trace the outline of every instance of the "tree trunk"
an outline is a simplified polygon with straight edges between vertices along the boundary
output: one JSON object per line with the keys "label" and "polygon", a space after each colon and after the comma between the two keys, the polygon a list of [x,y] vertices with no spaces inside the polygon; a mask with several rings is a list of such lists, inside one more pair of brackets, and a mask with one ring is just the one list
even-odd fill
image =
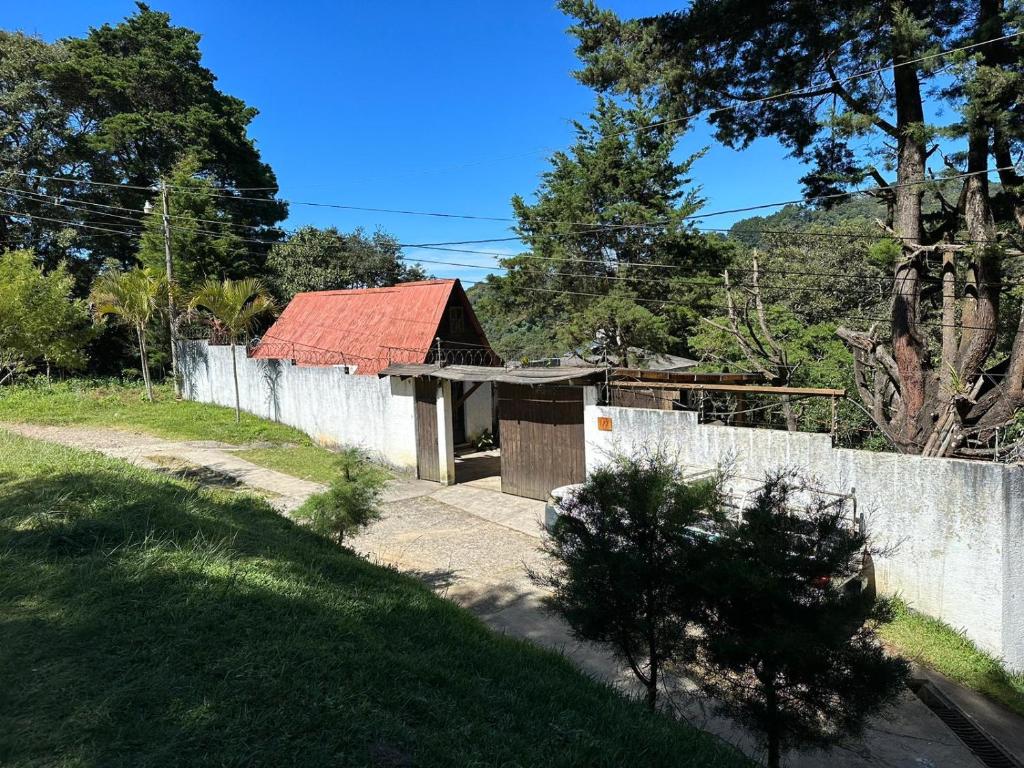
{"label": "tree trunk", "polygon": [[[791,400],[790,396],[786,395],[781,397],[781,402],[784,418],[786,423],[787,431],[794,432],[799,431],[799,425],[796,413]],[[788,381],[786,385],[788,386]]]}
{"label": "tree trunk", "polygon": [[[925,404],[929,364],[926,347],[918,326],[921,273],[923,268],[920,254],[912,245],[920,242],[922,232],[921,203],[927,151],[919,135],[924,119],[918,72],[914,66],[899,66],[894,69],[894,81],[898,137],[897,145],[898,163],[893,227],[903,246],[904,256],[895,268],[892,313],[892,342],[893,354],[899,373],[903,412],[894,415],[893,431],[905,445],[919,443],[918,419]],[[910,58],[909,52],[897,51],[893,58],[897,64]]]}
{"label": "tree trunk", "polygon": [[651,646],[650,666],[647,684],[646,701],[646,705],[649,710],[655,711],[657,706],[657,691],[659,671],[659,663],[656,654],[656,650],[652,641]]}
{"label": "tree trunk", "polygon": [[979,373],[996,341],[1001,280],[1000,249],[996,246],[994,217],[991,209],[987,174],[989,129],[985,122],[978,120],[971,126],[968,153],[968,173],[974,174],[966,178],[964,212],[965,222],[971,244],[962,312],[961,341],[956,360],[943,360],[944,364],[954,365],[963,379],[971,379]]}
{"label": "tree trunk", "polygon": [[240,400],[238,378],[237,372],[236,347],[234,340],[232,340],[230,347],[231,347],[232,359],[232,368],[235,397],[235,417],[236,423],[240,423]]}
{"label": "tree trunk", "polygon": [[767,755],[767,768],[779,768],[781,759],[781,736],[778,726],[778,700],[774,677],[765,684],[765,699],[767,723],[766,732],[768,750]]}
{"label": "tree trunk", "polygon": [[148,362],[148,356],[145,338],[145,329],[143,325],[139,324],[136,328],[139,345],[141,367],[148,400],[153,403],[154,399],[153,392],[150,376]]}

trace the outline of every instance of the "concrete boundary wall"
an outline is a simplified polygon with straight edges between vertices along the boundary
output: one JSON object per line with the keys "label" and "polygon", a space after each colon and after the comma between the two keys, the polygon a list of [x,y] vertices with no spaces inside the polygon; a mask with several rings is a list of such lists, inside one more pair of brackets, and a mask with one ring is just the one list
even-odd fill
{"label": "concrete boundary wall", "polygon": [[[991,463],[920,457],[834,448],[828,435],[697,424],[696,413],[598,406],[594,389],[589,387],[585,415],[587,472],[607,461],[613,453],[655,448],[666,450],[682,464],[708,468],[731,461],[741,489],[745,482],[749,488],[768,471],[785,467],[800,469],[827,490],[855,493],[859,511],[865,512],[870,534],[877,545],[894,545],[896,553],[876,562],[876,578],[880,592],[899,595],[917,609],[962,630],[983,649],[1004,659],[1011,668],[1024,671],[1024,468]],[[598,430],[598,416],[611,418],[611,431]]]}
{"label": "concrete boundary wall", "polygon": [[[254,359],[247,358],[244,348],[235,348],[241,407],[247,412],[300,429],[321,443],[360,447],[378,459],[400,468],[416,469],[416,448],[413,381],[346,374],[343,368],[294,366],[289,361]],[[233,407],[235,402],[230,346],[210,346],[206,341],[181,341],[179,345],[184,397],[191,400]]]}

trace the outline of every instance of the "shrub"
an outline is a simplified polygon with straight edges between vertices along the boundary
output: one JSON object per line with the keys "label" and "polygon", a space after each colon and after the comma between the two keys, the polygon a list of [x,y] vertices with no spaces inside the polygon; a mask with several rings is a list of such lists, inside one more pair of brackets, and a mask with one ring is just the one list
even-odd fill
{"label": "shrub", "polygon": [[685,482],[678,468],[663,455],[655,453],[638,458],[621,457],[592,473],[580,490],[565,497],[545,549],[556,563],[549,575],[532,574],[534,580],[553,589],[550,605],[565,618],[576,635],[585,640],[609,643],[616,655],[624,660],[647,690],[647,707],[656,708],[660,673],[666,664],[685,665],[694,657],[695,641],[688,628],[701,610],[702,589],[699,582],[707,539],[700,529],[716,518],[719,507],[719,478],[692,483]]}
{"label": "shrub", "polygon": [[491,430],[486,429],[471,441],[478,451],[486,451],[494,449],[497,445]]}
{"label": "shrub", "polygon": [[381,516],[379,505],[382,492],[389,478],[389,474],[385,470],[369,461],[362,453],[355,449],[346,449],[339,456],[337,462],[340,475],[330,483],[327,490],[309,498],[295,514],[298,518],[308,520],[312,529],[341,543],[345,537],[364,528]]}
{"label": "shrub", "polygon": [[702,623],[702,648],[706,664],[704,688],[731,715],[764,735],[769,767],[777,768],[784,750],[830,746],[861,731],[868,716],[893,699],[903,688],[908,670],[904,661],[886,656],[868,619],[883,619],[863,593],[849,587],[861,569],[867,545],[866,537],[850,520],[844,499],[822,497],[792,472],[771,473],[743,512],[743,522],[712,542],[711,568],[703,575],[708,588],[708,615]]}

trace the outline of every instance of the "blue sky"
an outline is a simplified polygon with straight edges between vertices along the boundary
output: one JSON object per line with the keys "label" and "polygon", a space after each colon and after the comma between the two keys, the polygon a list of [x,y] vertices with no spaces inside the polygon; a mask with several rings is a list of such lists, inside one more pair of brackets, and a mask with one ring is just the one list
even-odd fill
{"label": "blue sky", "polygon": [[[570,22],[547,0],[481,2],[473,0],[364,2],[229,0],[152,0],[151,7],[171,13],[173,22],[201,32],[204,62],[218,77],[221,88],[261,110],[250,129],[264,157],[277,171],[282,198],[352,205],[508,217],[512,194],[531,194],[552,150],[566,147],[572,140],[571,120],[584,117],[593,104],[593,93],[573,80],[574,40],[565,31]],[[708,211],[800,197],[798,179],[805,171],[773,140],[760,140],[742,153],[716,146],[701,127],[682,137],[679,152],[685,155],[711,144],[711,151],[694,166],[694,178],[702,187]],[[304,224],[386,230],[405,244],[508,236],[507,224],[335,210],[293,205],[286,227]],[[4,3],[0,26],[36,34],[48,40],[86,33],[90,26],[117,22],[135,9],[131,0],[36,0],[32,3]],[[606,0],[604,4],[627,16],[644,15],[673,7],[667,0]],[[493,266],[493,257],[408,250],[411,256]],[[424,264],[434,275],[479,280],[488,270]],[[708,226],[729,226],[739,215],[709,218]],[[504,252],[502,247],[466,246]]]}

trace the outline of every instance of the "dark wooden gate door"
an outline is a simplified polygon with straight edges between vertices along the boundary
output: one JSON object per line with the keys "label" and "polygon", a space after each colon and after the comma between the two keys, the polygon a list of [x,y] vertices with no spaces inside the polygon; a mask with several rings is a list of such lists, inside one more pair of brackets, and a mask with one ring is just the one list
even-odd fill
{"label": "dark wooden gate door", "polygon": [[501,475],[503,492],[531,498],[545,500],[552,489],[568,484],[582,482],[585,478],[585,446],[583,420],[583,389],[573,387],[536,387],[500,383],[497,388],[501,443]]}
{"label": "dark wooden gate door", "polygon": [[417,476],[421,479],[440,482],[440,475],[437,426],[437,382],[432,379],[416,378],[415,383],[415,409],[417,468]]}

